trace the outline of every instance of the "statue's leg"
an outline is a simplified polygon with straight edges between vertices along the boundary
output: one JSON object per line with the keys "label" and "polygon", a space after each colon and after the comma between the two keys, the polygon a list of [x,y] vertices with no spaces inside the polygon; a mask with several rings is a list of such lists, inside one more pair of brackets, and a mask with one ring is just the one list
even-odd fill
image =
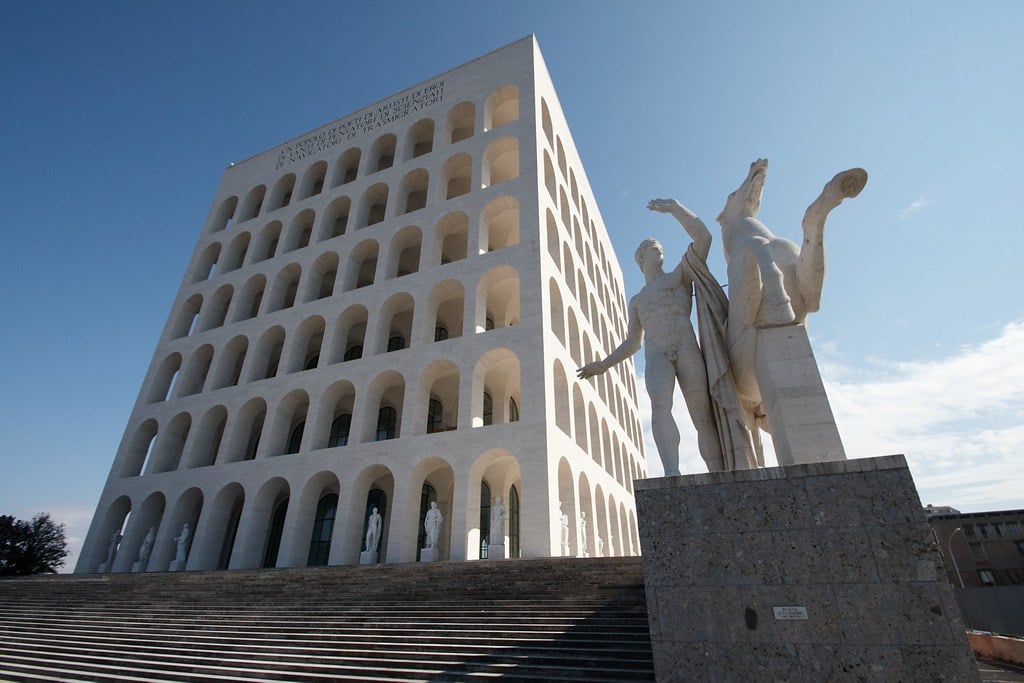
{"label": "statue's leg", "polygon": [[867,174],[863,169],[855,168],[838,174],[826,184],[821,193],[807,209],[803,219],[803,240],[797,265],[797,278],[808,312],[813,312],[819,310],[825,270],[825,252],[823,244],[823,236],[825,224],[828,214],[841,203],[843,199],[857,196],[866,184]]}
{"label": "statue's leg", "polygon": [[[790,298],[785,290],[783,273],[776,262],[766,238],[758,237],[748,241],[741,255],[743,262],[741,266],[746,272],[744,297],[749,300],[747,305],[752,317],[749,323],[761,326],[778,326],[792,323],[796,319]],[[755,304],[753,298],[759,294],[754,288],[760,280],[760,308]]]}
{"label": "statue's leg", "polygon": [[675,388],[674,369],[663,353],[653,351],[645,355],[645,382],[652,409],[651,427],[656,446],[667,476],[679,476],[678,450],[680,439],[679,431],[671,412],[672,408],[673,392]]}
{"label": "statue's leg", "polygon": [[725,469],[725,463],[718,428],[714,418],[704,360],[694,337],[692,340],[685,340],[678,352],[678,358],[675,364],[675,373],[683,394],[687,409],[698,435],[698,445],[701,456],[710,471],[721,471]]}

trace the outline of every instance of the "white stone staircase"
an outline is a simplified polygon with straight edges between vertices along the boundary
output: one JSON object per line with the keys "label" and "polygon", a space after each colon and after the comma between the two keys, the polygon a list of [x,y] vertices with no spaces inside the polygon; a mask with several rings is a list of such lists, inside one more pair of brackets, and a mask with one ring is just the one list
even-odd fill
{"label": "white stone staircase", "polygon": [[640,558],[560,559],[288,569],[282,570],[33,577],[0,581],[0,679],[18,681],[203,681],[320,680],[455,681],[498,678],[528,681],[653,681],[653,670]]}

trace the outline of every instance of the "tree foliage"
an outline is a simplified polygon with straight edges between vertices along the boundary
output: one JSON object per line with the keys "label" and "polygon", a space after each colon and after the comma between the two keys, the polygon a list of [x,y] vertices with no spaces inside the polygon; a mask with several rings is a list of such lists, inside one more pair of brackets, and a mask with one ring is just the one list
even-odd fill
{"label": "tree foliage", "polygon": [[0,575],[8,576],[53,573],[62,565],[67,554],[67,545],[64,525],[55,523],[48,513],[39,513],[29,521],[20,520],[8,515],[0,516]]}

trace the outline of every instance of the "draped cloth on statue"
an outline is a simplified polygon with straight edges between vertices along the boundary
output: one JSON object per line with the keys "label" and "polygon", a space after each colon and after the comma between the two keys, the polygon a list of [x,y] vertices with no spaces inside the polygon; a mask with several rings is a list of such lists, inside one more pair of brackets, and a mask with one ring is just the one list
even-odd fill
{"label": "draped cloth on statue", "polygon": [[698,337],[707,372],[710,396],[724,460],[724,470],[747,469],[764,466],[762,445],[758,428],[751,423],[747,413],[743,408],[730,367],[727,338],[728,300],[722,287],[708,268],[706,262],[697,255],[691,243],[684,258],[693,278],[698,326]]}

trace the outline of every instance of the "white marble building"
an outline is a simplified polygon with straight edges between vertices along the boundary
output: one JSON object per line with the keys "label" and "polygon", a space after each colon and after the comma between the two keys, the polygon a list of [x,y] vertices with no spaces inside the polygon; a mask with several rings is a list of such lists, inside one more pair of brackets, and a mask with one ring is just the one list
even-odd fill
{"label": "white marble building", "polygon": [[[639,552],[631,479],[646,476],[632,361],[586,383],[575,379],[575,367],[608,354],[625,333],[625,300],[619,267],[536,42],[530,36],[227,168],[197,242],[99,501],[76,572],[130,571],[142,552],[151,555],[140,569],[159,572],[173,568],[183,524],[190,525],[185,567],[190,570],[358,563],[363,549],[365,521],[374,505],[383,512],[379,561],[416,562],[423,546],[423,515],[435,500],[444,518],[435,559],[467,560],[496,555],[542,557],[563,555],[560,500],[570,519],[586,518],[586,530],[569,523],[569,554],[598,555],[627,555]],[[488,506],[499,495],[507,509],[505,539],[489,539]],[[122,536],[109,568],[110,547]]]}

